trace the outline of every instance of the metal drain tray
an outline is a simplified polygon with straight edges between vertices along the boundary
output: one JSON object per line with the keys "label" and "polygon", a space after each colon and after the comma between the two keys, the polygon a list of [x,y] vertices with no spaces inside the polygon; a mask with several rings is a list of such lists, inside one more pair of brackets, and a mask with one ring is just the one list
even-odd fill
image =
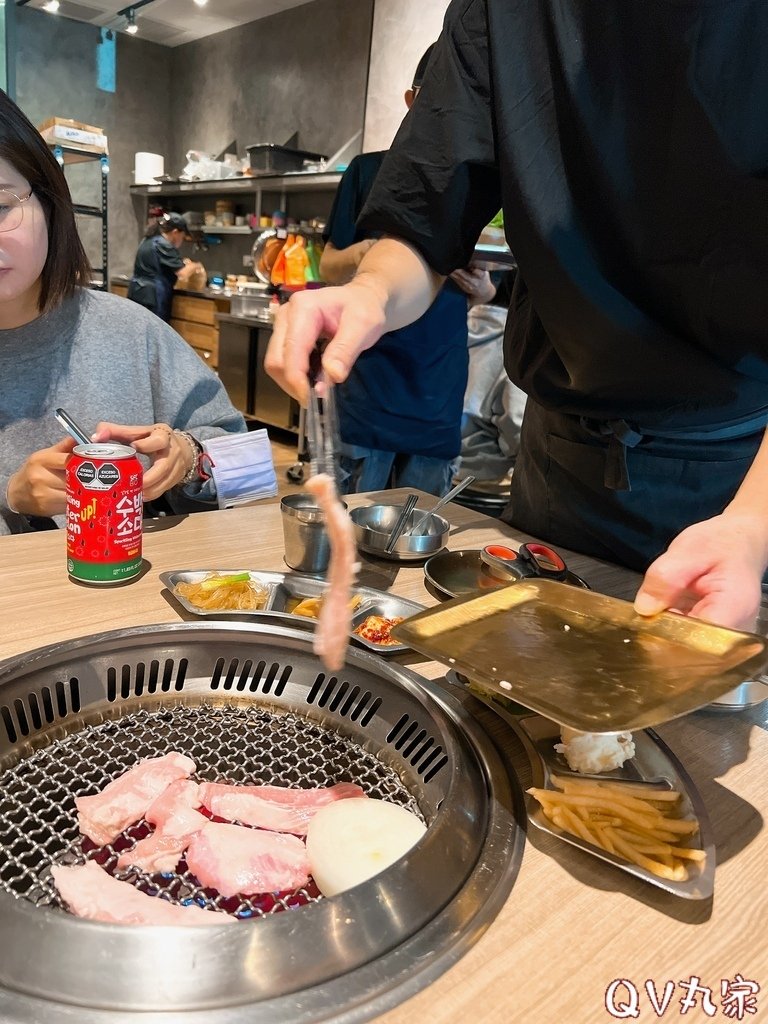
{"label": "metal drain tray", "polygon": [[[79,1007],[82,1022],[138,1011],[163,1012],[163,1020],[188,1019],[188,1013],[250,1004],[249,1021],[300,1021],[366,1018],[416,990],[460,956],[510,892],[522,853],[521,796],[494,746],[462,706],[433,684],[367,653],[351,651],[344,671],[334,676],[322,671],[305,632],[266,624],[190,623],[117,631],[46,648],[0,665],[0,977],[2,1004],[30,1021],[44,1004],[44,1019],[54,1021],[53,1004]],[[319,786],[342,780],[359,782],[370,793],[411,806],[430,826],[418,846],[383,874],[331,900],[304,889],[284,901],[215,906],[254,919],[226,927],[178,929],[115,926],[83,921],[63,912],[49,876],[50,863],[82,861],[86,851],[77,832],[74,795],[95,791],[139,759],[178,748],[196,759],[200,778]],[[162,886],[171,900],[206,897],[187,873],[166,878],[118,875],[151,892]]]}

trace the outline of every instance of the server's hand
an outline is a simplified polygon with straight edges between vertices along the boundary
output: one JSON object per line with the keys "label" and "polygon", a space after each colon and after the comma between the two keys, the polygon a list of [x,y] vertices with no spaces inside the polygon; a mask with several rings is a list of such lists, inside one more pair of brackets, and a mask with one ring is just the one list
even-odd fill
{"label": "server's hand", "polygon": [[10,509],[20,514],[47,517],[64,514],[66,510],[66,486],[65,467],[70,454],[77,443],[72,437],[66,437],[52,446],[33,453],[10,479],[7,488],[7,502]]}
{"label": "server's hand", "polygon": [[323,355],[323,366],[328,380],[338,383],[346,379],[353,364],[361,352],[373,346],[385,332],[394,331],[417,320],[431,305],[445,279],[431,269],[422,256],[409,244],[394,238],[386,238],[376,242],[365,254],[354,279],[344,286],[295,293],[289,302],[278,311],[272,336],[264,361],[266,371],[285,390],[306,404],[309,357],[319,338],[329,339]]}
{"label": "server's hand", "polygon": [[384,332],[386,324],[383,299],[374,288],[355,280],[347,285],[295,293],[287,303],[278,310],[271,339],[264,360],[265,371],[286,391],[305,404],[307,399],[309,358],[320,337],[330,339],[323,358],[323,367],[329,380],[337,384],[346,379],[353,364],[361,352],[375,344]]}
{"label": "server's hand", "polygon": [[152,501],[181,482],[190,470],[196,455],[185,437],[171,428],[168,424],[160,423],[149,425],[124,425],[106,422],[100,422],[93,436],[95,442],[113,441],[129,445],[139,453],[150,457],[152,465],[143,475],[143,496],[146,501]]}
{"label": "server's hand", "polygon": [[753,630],[760,606],[765,540],[765,529],[757,517],[726,513],[688,527],[672,542],[667,551],[650,566],[635,599],[635,610],[640,614],[649,616],[670,608],[726,627]]}

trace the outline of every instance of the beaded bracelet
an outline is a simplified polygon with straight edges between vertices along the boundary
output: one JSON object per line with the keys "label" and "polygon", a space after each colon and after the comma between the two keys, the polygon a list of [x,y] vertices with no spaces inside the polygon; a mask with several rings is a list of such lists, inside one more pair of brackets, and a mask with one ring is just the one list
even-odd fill
{"label": "beaded bracelet", "polygon": [[184,486],[197,480],[203,478],[207,478],[207,473],[204,477],[201,473],[200,460],[204,453],[202,446],[198,440],[187,431],[179,430],[172,431],[179,437],[184,439],[189,447],[191,453],[192,459],[190,467],[185,475],[179,483],[179,486]]}

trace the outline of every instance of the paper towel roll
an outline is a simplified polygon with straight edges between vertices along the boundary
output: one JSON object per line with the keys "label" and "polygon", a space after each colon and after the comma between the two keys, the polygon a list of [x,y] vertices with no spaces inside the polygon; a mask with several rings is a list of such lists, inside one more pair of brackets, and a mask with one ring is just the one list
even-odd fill
{"label": "paper towel roll", "polygon": [[155,178],[164,175],[164,159],[162,155],[148,152],[137,152],[135,155],[134,178],[134,184],[155,184]]}

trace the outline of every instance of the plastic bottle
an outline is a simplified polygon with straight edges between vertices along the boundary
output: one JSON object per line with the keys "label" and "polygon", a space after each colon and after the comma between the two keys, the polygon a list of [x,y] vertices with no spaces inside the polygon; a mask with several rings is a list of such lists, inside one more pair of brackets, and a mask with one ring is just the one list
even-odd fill
{"label": "plastic bottle", "polygon": [[289,234],[286,239],[272,266],[270,277],[272,285],[281,285],[287,283],[286,272],[286,258],[288,249],[295,241],[295,236]]}
{"label": "plastic bottle", "polygon": [[317,248],[312,237],[310,237],[307,243],[306,250],[308,261],[308,265],[305,271],[305,280],[309,283],[320,282],[319,256]]}
{"label": "plastic bottle", "polygon": [[306,241],[302,235],[296,235],[292,244],[286,244],[285,253],[285,284],[294,287],[302,287],[306,282],[306,270],[309,265],[309,260],[306,249]]}

